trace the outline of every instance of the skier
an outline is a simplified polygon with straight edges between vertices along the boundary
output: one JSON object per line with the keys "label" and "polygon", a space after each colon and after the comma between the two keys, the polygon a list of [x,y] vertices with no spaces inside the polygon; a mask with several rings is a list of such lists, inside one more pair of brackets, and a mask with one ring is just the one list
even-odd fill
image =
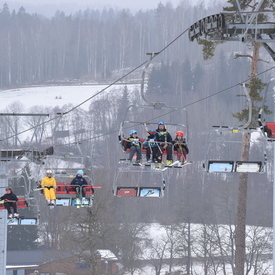
{"label": "skier", "polygon": [[174,150],[177,151],[177,160],[181,161],[181,164],[183,164],[187,163],[186,155],[189,153],[189,150],[186,143],[186,139],[184,137],[184,132],[180,131],[177,131],[176,134],[176,136],[172,143],[173,143],[174,147]]}
{"label": "skier", "polygon": [[141,161],[141,143],[136,130],[132,130],[130,131],[129,132],[129,137],[126,139],[124,139],[123,144],[125,150],[130,149],[129,160],[131,163],[133,158],[136,152],[136,163],[140,163]]}
{"label": "skier", "polygon": [[[153,149],[158,146],[157,145],[155,142],[156,135],[156,131],[154,130],[148,130],[148,136],[146,140],[144,141],[143,145],[145,146],[146,150],[146,156],[147,162],[157,162],[155,154],[156,152],[157,151]],[[152,155],[152,160],[151,157],[151,153]]]}
{"label": "skier", "polygon": [[161,167],[162,159],[162,155],[164,150],[168,151],[167,152],[167,156],[166,165],[168,165],[172,164],[173,160],[172,159],[172,138],[170,134],[166,129],[165,127],[165,123],[163,121],[159,121],[161,122],[158,122],[158,127],[156,130],[156,141],[158,146],[156,148],[155,146],[157,161],[158,163],[156,167],[159,168]]}
{"label": "skier", "polygon": [[75,188],[76,193],[78,198],[80,193],[82,194],[82,201],[85,201],[85,196],[86,196],[85,192],[85,188],[84,187],[88,185],[87,181],[86,180],[83,176],[84,176],[84,174],[83,170],[78,170],[76,175],[75,177],[71,182],[71,186],[72,184]]}
{"label": "skier", "polygon": [[[18,199],[16,195],[13,193],[11,188],[6,188],[6,194],[1,197],[0,196],[0,200],[4,200],[4,206],[6,210],[7,208],[8,214],[8,218],[12,219],[13,217],[18,219],[19,215],[17,212],[17,203]],[[12,216],[11,207],[13,207],[14,213]]]}
{"label": "skier", "polygon": [[49,206],[54,206],[55,204],[56,196],[55,192],[56,186],[56,181],[54,177],[51,175],[53,174],[52,170],[47,170],[46,173],[46,177],[43,178],[41,184],[42,189],[43,187],[45,197],[47,201]]}

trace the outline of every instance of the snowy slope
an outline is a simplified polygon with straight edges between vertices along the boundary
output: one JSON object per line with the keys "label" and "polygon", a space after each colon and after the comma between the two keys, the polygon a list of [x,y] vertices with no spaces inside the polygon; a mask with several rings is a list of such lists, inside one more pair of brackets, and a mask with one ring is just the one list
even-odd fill
{"label": "snowy slope", "polygon": [[[71,103],[76,106],[89,98],[98,92],[107,87],[107,85],[82,85],[80,86],[50,86],[36,87],[24,88],[16,89],[4,90],[0,92],[0,96],[1,106],[0,111],[2,111],[11,104],[17,101],[23,104],[26,109],[27,109],[33,106],[42,106],[49,107],[62,106]],[[114,85],[101,93],[101,95],[105,94],[109,92],[113,89],[125,87],[125,84],[121,85]],[[87,110],[92,100],[90,100],[82,105],[81,104],[81,108]]]}

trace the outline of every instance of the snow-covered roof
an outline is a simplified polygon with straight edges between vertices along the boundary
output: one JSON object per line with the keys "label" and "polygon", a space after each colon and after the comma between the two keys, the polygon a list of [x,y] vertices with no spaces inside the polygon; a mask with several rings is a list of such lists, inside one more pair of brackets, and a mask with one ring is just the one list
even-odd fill
{"label": "snow-covered roof", "polygon": [[118,260],[116,256],[109,250],[104,250],[98,249],[100,250],[96,250],[100,253],[102,259],[109,260]]}

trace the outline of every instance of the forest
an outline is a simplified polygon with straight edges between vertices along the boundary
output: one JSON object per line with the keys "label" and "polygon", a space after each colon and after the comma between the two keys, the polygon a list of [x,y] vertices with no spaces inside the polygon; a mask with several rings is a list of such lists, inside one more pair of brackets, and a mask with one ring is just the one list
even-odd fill
{"label": "forest", "polygon": [[[214,1],[211,7],[205,7],[202,3],[194,7],[183,1],[178,7],[160,4],[155,10],[141,11],[133,15],[129,10],[87,10],[68,15],[58,10],[53,18],[46,18],[37,14],[29,14],[23,7],[16,11],[10,11],[7,3],[0,11],[0,90],[18,89],[23,87],[53,85],[88,85],[96,83],[107,84],[117,82],[124,85],[123,90],[111,85],[111,91],[102,93],[90,101],[89,110],[74,106],[74,102],[63,106],[44,107],[43,104],[26,109],[22,103],[16,101],[8,106],[2,106],[2,112],[49,113],[51,118],[36,117],[0,116],[1,148],[45,150],[54,141],[55,155],[62,155],[68,152],[79,153],[79,148],[89,156],[84,165],[92,169],[94,182],[103,189],[97,191],[93,207],[89,209],[68,209],[62,206],[53,212],[47,208],[45,200],[39,193],[32,193],[42,207],[40,224],[37,228],[23,227],[9,227],[8,250],[46,248],[78,252],[87,250],[92,251],[97,248],[108,249],[119,255],[124,268],[122,274],[132,274],[141,269],[142,263],[135,260],[142,258],[144,247],[151,247],[151,259],[169,259],[170,270],[180,265],[187,274],[192,274],[192,255],[205,261],[206,274],[226,274],[224,269],[227,262],[233,265],[234,227],[236,220],[239,175],[208,174],[203,170],[203,163],[207,157],[205,153],[208,145],[207,133],[213,125],[236,125],[240,122],[232,115],[244,108],[246,104],[241,83],[247,80],[250,73],[250,58],[235,58],[235,53],[248,54],[252,52],[249,45],[239,42],[223,43],[217,46],[214,57],[210,60],[204,60],[201,46],[197,43],[188,41],[187,31],[189,26],[202,17],[221,12],[222,6]],[[190,165],[179,171],[169,170],[165,175],[167,182],[164,199],[143,200],[130,198],[117,198],[113,196],[112,188],[119,158],[123,153],[117,137],[120,123],[124,120],[127,105],[143,105],[140,91],[141,77],[147,57],[146,53],[163,52],[152,61],[146,77],[146,98],[154,102],[165,102],[169,106],[186,107],[189,118],[182,122],[189,126],[188,140]],[[264,267],[257,256],[271,251],[270,242],[271,232],[262,228],[272,226],[272,175],[271,171],[272,153],[268,144],[267,151],[267,173],[249,176],[247,215],[247,224],[252,226],[248,235],[250,257],[247,261],[247,271],[253,264],[263,272]],[[23,178],[28,179],[34,188],[43,174],[44,164],[27,163],[22,172]],[[272,60],[265,51],[261,49],[261,58],[264,62],[259,63],[259,72],[268,71],[260,77],[267,82],[271,77]],[[167,234],[160,244],[147,235],[151,223],[157,223]],[[10,182],[18,193],[22,192],[22,179],[14,179]],[[160,260],[149,264],[155,268],[155,274],[159,274],[163,266]],[[140,109],[131,116],[144,119],[148,114]],[[33,138],[22,138],[19,134],[29,128]],[[58,137],[56,132],[69,131],[69,136]],[[95,258],[91,257],[84,260],[94,265]],[[218,264],[214,258],[221,254],[223,258]],[[195,242],[196,236],[200,236],[200,247]],[[57,124],[56,114],[63,114]],[[11,166],[12,173],[20,168]],[[203,225],[199,230],[194,224]]]}

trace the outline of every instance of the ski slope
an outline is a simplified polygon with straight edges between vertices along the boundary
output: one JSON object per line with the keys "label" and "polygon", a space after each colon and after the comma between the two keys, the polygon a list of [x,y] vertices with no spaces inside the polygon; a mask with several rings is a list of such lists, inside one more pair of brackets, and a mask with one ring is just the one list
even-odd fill
{"label": "ski slope", "polygon": [[[58,106],[61,107],[66,104],[72,104],[76,106],[80,104],[107,87],[109,85],[78,85],[74,86],[44,86],[24,88],[13,89],[0,91],[0,96],[1,106],[0,110],[1,112],[5,111],[7,107],[16,102],[20,102],[26,110],[34,106],[54,107]],[[114,89],[120,89],[126,86],[124,83],[119,85],[114,85],[103,91],[100,95],[106,94]],[[81,106],[79,106],[85,110],[88,110],[91,100],[89,100]],[[134,85],[127,85],[130,90]],[[17,111],[12,109],[13,112]]]}

